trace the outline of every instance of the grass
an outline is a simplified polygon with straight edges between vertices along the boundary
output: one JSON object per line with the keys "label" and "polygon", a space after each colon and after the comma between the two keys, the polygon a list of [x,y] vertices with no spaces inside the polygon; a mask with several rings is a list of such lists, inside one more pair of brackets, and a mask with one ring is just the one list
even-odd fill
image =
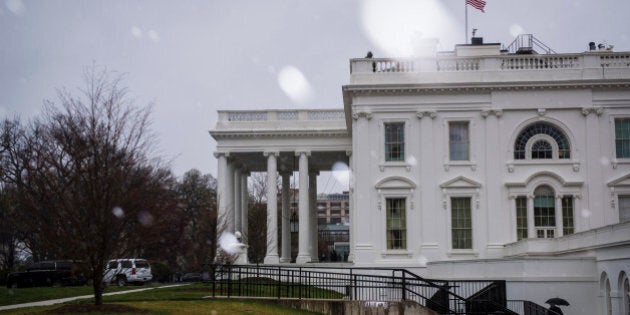
{"label": "grass", "polygon": [[[212,284],[200,283],[196,283],[183,286],[163,288],[102,297],[105,304],[123,304],[146,310],[148,314],[274,314],[318,314],[284,307],[262,301],[235,299],[202,299],[212,295]],[[305,291],[300,292],[298,287],[280,286],[276,283],[263,282],[254,284],[244,284],[232,283],[230,287],[231,296],[278,297],[278,288],[280,288],[281,297],[326,298],[336,299],[343,297],[339,292],[314,288],[310,288],[310,296],[306,296]],[[4,297],[6,295],[11,297],[10,302],[3,305],[12,304],[66,297],[92,294],[91,287],[64,287],[60,288],[29,288],[9,290],[4,288],[0,291]],[[59,305],[9,311],[5,314],[37,314],[60,307]],[[94,304],[93,297],[67,303],[65,304]],[[122,288],[114,287],[108,287],[105,293],[109,292],[140,288],[131,286]],[[227,291],[227,284],[222,287],[218,286],[215,292],[217,296],[226,295]],[[111,314],[106,312],[97,312],[89,314]],[[120,315],[126,313],[114,313]]]}
{"label": "grass", "polygon": [[[85,295],[93,295],[93,288],[90,286],[69,286],[67,287],[45,287],[23,288],[11,289],[4,287],[0,287],[0,306],[40,301]],[[110,286],[106,288],[104,293],[122,291],[143,288],[135,286],[119,287]]]}

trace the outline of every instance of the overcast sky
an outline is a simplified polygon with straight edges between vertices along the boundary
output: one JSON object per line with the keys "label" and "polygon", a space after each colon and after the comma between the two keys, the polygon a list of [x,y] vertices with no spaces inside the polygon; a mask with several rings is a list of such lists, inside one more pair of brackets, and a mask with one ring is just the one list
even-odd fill
{"label": "overcast sky", "polygon": [[[378,57],[388,57],[410,53],[410,43],[417,38],[439,38],[439,50],[452,50],[454,45],[464,41],[464,0],[360,1],[356,0],[174,1],[58,1],[0,0],[0,115],[29,117],[38,113],[44,99],[55,99],[55,88],[65,87],[73,91],[80,86],[83,68],[94,63],[127,74],[125,82],[138,106],[154,102],[153,127],[158,136],[160,155],[171,162],[174,172],[179,176],[192,167],[216,176],[215,143],[207,132],[215,125],[218,109],[305,108],[343,108],[341,86],[349,81],[349,58],[363,57],[369,49]],[[615,51],[630,51],[630,0],[487,0],[486,14],[469,7],[469,29],[476,28],[485,41],[509,44],[518,33],[530,33],[558,52],[583,52],[591,41],[613,45]],[[302,76],[312,92],[301,97],[291,94],[290,88],[283,84],[282,78],[296,79]]]}

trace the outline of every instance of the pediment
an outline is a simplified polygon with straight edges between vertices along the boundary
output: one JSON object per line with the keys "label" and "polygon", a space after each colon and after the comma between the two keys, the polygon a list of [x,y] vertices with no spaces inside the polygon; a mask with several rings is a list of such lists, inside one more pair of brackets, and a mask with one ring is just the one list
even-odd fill
{"label": "pediment", "polygon": [[405,177],[399,176],[388,177],[383,179],[376,183],[375,188],[380,189],[415,189],[416,185],[413,181]]}
{"label": "pediment", "polygon": [[505,183],[506,187],[526,187],[536,179],[545,178],[550,179],[558,183],[564,187],[581,187],[584,183],[580,181],[567,181],[560,175],[550,171],[540,171],[530,175],[524,182],[509,182]]}
{"label": "pediment", "polygon": [[457,177],[452,179],[441,184],[440,185],[441,188],[451,189],[474,188],[480,188],[482,185],[478,182],[468,178],[464,176],[459,176]]}
{"label": "pediment", "polygon": [[606,184],[610,187],[630,187],[630,174],[627,174],[623,176],[613,180],[607,183],[609,184]]}

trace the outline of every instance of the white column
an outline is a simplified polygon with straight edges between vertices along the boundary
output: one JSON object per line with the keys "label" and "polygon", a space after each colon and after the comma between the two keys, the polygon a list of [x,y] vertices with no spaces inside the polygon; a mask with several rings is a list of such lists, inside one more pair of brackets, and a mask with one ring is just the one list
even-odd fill
{"label": "white column", "polygon": [[299,235],[298,233],[299,241],[298,255],[295,262],[299,264],[310,262],[311,260],[311,256],[309,251],[310,239],[310,227],[309,204],[308,183],[309,185],[308,176],[308,152],[295,152],[299,157]]}
{"label": "white column", "polygon": [[249,198],[248,187],[248,172],[242,172],[241,177],[241,219],[241,226],[240,230],[242,234],[243,239],[242,240],[243,243],[248,244],[248,202]]}
{"label": "white column", "polygon": [[282,224],[281,229],[281,254],[280,263],[289,263],[291,260],[291,244],[290,221],[290,173],[282,173],[282,215],[281,220]]}
{"label": "white column", "polygon": [[346,153],[349,158],[349,201],[348,199],[349,205],[349,244],[350,246],[348,258],[348,262],[354,262],[354,244],[355,216],[355,212],[354,207],[355,203],[354,198],[354,163],[352,157],[352,151],[347,151]]}
{"label": "white column", "polygon": [[242,194],[241,183],[241,172],[240,168],[235,167],[234,174],[233,196],[234,198],[234,219],[235,227],[234,231],[241,231],[242,225],[242,212],[241,203],[242,199],[241,192]]}
{"label": "white column", "polygon": [[319,262],[318,251],[318,225],[317,202],[317,178],[318,172],[314,171],[309,173],[309,184],[310,218],[310,227],[311,231],[310,240],[311,241],[310,246],[311,262]]}
{"label": "white column", "polygon": [[554,236],[555,237],[562,237],[563,235],[563,222],[562,217],[563,219],[562,213],[563,215],[562,208],[562,195],[557,194],[555,202],[555,218],[556,232]]}
{"label": "white column", "polygon": [[215,152],[214,154],[218,161],[217,188],[217,204],[218,212],[217,233],[221,233],[227,226],[228,209],[227,205],[228,203],[227,194],[229,189],[227,185],[227,168],[228,170],[227,161],[228,153],[220,152]]}
{"label": "white column", "polygon": [[224,226],[226,231],[234,233],[235,229],[234,220],[234,192],[233,188],[234,184],[234,163],[228,159],[227,164],[227,170],[225,178],[226,178],[226,197],[224,198],[226,201],[227,211],[225,217],[226,226]]}
{"label": "white column", "polygon": [[528,234],[528,238],[537,238],[537,236],[534,224],[534,196],[532,195],[528,195],[527,198],[527,218]]}
{"label": "white column", "polygon": [[268,158],[267,169],[267,184],[268,188],[267,197],[267,248],[266,255],[264,259],[264,264],[279,264],[277,231],[277,158],[278,152],[265,152],[265,154]]}

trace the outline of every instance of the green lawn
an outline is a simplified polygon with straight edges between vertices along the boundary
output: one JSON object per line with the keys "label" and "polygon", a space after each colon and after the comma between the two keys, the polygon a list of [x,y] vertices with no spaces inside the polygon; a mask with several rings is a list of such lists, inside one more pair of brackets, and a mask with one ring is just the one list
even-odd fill
{"label": "green lawn", "polygon": [[[71,287],[45,287],[25,288],[9,289],[5,287],[0,287],[0,306],[6,305],[17,304],[47,300],[93,294],[93,288],[90,286],[73,286]],[[110,292],[114,292],[142,288],[142,286],[135,286],[117,287],[111,286],[106,288],[105,293]]]}
{"label": "green lawn", "polygon": [[[195,283],[182,286],[165,288],[155,288],[150,290],[103,297],[104,304],[123,304],[146,310],[151,314],[274,314],[317,314],[299,310],[295,310],[260,301],[245,300],[211,299],[202,299],[212,295],[212,284]],[[52,288],[45,288],[1,289],[2,299],[2,305],[22,303],[50,299],[93,294],[91,287],[72,287]],[[301,294],[303,298],[308,298],[304,292],[299,293],[299,287],[293,288],[282,287],[275,283],[263,283],[249,288],[243,285],[232,283],[230,287],[231,296],[258,296],[277,297],[279,288],[282,297],[297,297]],[[61,306],[51,306],[9,311],[5,314],[38,314]],[[334,291],[311,289],[312,298],[341,298],[342,295]],[[114,287],[108,287],[106,292],[144,288],[131,286],[122,288]],[[93,298],[89,298],[66,303],[69,304],[93,304]],[[215,287],[217,296],[227,293],[227,285]],[[89,314],[107,314],[106,312]],[[119,315],[123,313],[115,313]]]}

